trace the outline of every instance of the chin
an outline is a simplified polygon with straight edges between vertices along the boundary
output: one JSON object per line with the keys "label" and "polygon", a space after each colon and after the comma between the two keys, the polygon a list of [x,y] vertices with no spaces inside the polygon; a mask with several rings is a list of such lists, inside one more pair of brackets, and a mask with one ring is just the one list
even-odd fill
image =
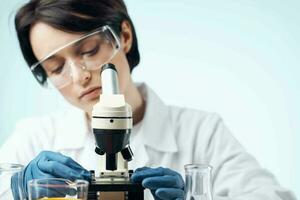
{"label": "chin", "polygon": [[87,102],[84,102],[84,104],[81,104],[80,108],[86,112],[91,113],[94,105],[99,102],[99,98],[96,98]]}

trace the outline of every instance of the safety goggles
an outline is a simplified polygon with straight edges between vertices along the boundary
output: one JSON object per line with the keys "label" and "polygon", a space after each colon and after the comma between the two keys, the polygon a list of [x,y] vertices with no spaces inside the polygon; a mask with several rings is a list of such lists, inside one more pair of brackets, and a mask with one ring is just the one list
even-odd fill
{"label": "safety goggles", "polygon": [[[47,78],[57,89],[62,88],[68,85],[73,81],[75,74],[79,70],[99,70],[103,65],[107,63],[113,58],[120,48],[120,40],[114,32],[110,27],[106,25],[99,28],[85,35],[58,48],[50,53],[42,59],[30,67],[31,70],[38,80],[39,72],[42,68],[46,72]],[[72,59],[66,59],[61,56],[63,51],[72,52]]]}

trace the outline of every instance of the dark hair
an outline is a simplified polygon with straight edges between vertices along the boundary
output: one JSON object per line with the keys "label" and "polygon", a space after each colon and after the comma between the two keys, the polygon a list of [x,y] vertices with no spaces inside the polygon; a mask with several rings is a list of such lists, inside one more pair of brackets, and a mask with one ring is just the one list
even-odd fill
{"label": "dark hair", "polygon": [[[124,20],[127,20],[130,24],[133,36],[133,42],[130,50],[126,55],[130,68],[130,72],[132,72],[133,68],[139,64],[140,58],[135,30],[132,22],[128,14],[126,6],[123,0],[31,0],[20,8],[17,13],[15,19],[15,26],[21,50],[25,60],[29,66],[30,66],[38,61],[34,54],[30,43],[29,34],[31,26],[38,21],[43,22],[55,28],[68,32],[88,32],[104,25],[109,25],[116,33],[119,37],[122,29],[121,25]],[[43,68],[37,67],[34,73],[36,78],[40,84],[44,85],[46,81],[47,76]]]}

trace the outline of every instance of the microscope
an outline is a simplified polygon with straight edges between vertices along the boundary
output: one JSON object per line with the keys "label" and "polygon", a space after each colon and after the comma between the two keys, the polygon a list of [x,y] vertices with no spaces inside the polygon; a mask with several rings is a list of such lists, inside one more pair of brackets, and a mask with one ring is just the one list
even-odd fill
{"label": "microscope", "polygon": [[144,187],[140,184],[130,182],[130,177],[133,171],[128,169],[128,162],[132,160],[133,154],[129,145],[130,134],[133,124],[132,113],[131,106],[125,102],[124,94],[120,94],[119,90],[117,70],[113,64],[109,63],[104,65],[103,65],[100,73],[102,86],[102,93],[99,102],[94,105],[92,112],[92,128],[96,144],[95,152],[100,156],[100,173],[96,174],[92,170],[92,180],[89,187],[88,199],[91,200],[119,199],[126,200],[144,200]]}

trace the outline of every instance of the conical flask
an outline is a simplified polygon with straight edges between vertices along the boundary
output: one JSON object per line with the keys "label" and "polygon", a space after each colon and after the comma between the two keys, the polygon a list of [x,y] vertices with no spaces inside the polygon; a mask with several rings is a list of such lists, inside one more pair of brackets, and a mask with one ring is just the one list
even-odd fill
{"label": "conical flask", "polygon": [[186,183],[185,192],[185,200],[213,200],[212,193],[211,175],[212,167],[208,165],[196,164],[189,164],[184,166],[185,168],[185,179]]}

